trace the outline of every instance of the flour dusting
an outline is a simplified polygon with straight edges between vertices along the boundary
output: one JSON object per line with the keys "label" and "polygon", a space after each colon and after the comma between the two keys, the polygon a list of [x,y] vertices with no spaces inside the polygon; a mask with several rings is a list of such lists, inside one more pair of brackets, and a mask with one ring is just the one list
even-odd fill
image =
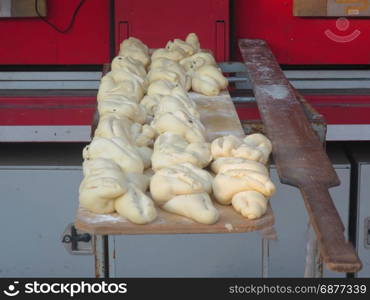
{"label": "flour dusting", "polygon": [[266,94],[275,99],[282,99],[286,98],[289,94],[289,92],[288,88],[284,85],[266,85],[261,87],[260,88],[261,92]]}

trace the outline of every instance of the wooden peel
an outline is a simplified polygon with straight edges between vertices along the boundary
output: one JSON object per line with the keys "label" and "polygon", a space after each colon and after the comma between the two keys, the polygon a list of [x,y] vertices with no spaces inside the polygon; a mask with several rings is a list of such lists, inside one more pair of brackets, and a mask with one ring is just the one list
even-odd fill
{"label": "wooden peel", "polygon": [[268,135],[273,145],[273,155],[280,178],[282,182],[299,188],[304,199],[311,223],[316,233],[324,263],[331,270],[341,272],[356,272],[360,270],[362,265],[352,245],[345,241],[344,232],[344,226],[335,207],[328,190],[331,187],[338,186],[340,182],[318,138],[311,127],[297,98],[296,92],[284,75],[280,67],[266,42],[261,40],[241,39],[239,45],[253,88],[258,107]]}

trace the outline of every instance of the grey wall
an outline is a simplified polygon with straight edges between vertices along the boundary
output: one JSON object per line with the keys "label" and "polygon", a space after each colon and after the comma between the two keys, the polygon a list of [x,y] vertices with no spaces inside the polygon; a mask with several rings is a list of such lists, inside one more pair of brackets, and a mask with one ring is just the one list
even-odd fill
{"label": "grey wall", "polygon": [[80,169],[61,170],[35,169],[7,170],[1,169],[0,174],[1,207],[0,214],[1,241],[0,246],[0,277],[53,277],[77,277],[94,276],[93,256],[72,256],[67,253],[61,242],[61,236],[67,224],[73,222],[77,203],[77,189],[82,176]]}

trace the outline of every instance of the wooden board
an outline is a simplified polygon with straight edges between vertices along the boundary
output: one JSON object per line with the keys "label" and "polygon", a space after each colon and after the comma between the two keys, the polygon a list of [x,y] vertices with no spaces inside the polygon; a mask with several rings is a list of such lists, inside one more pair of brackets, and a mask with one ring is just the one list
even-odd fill
{"label": "wooden board", "polygon": [[264,217],[256,220],[249,220],[243,217],[228,206],[223,206],[215,204],[220,213],[220,219],[215,225],[206,225],[197,223],[187,218],[168,213],[158,208],[158,217],[154,222],[144,225],[136,225],[127,220],[116,213],[112,214],[98,214],[92,213],[82,208],[78,209],[78,214],[75,223],[76,228],[83,231],[98,235],[121,235],[158,234],[189,234],[222,233],[237,233],[248,232],[267,229],[272,227],[274,223],[274,218],[270,205]]}
{"label": "wooden board", "polygon": [[330,270],[342,272],[356,272],[361,268],[361,264],[352,245],[346,242],[344,235],[344,226],[336,209],[329,193],[328,188],[341,184],[321,143],[309,123],[299,102],[295,91],[286,78],[269,47],[265,41],[259,40],[244,39],[239,41],[239,45],[254,92],[261,117],[266,127],[267,134],[273,144],[273,156],[280,178],[282,182],[299,188],[303,196],[310,220],[317,237],[324,262]]}
{"label": "wooden board", "polygon": [[[215,225],[203,225],[186,218],[168,213],[158,208],[158,216],[157,220],[150,224],[142,225],[135,225],[117,214],[95,214],[81,208],[78,209],[75,225],[77,229],[94,234],[100,235],[141,234],[180,234],[191,233],[195,234],[200,233],[226,233],[230,232],[234,233],[247,232],[259,230],[268,232],[273,238],[275,233],[271,229],[274,223],[274,217],[270,206],[264,217],[257,220],[249,220],[243,217],[239,214],[230,206],[216,205],[220,212],[221,216],[220,220]],[[201,116],[201,120],[207,130],[207,139],[211,141],[216,138],[226,134],[230,134],[243,137],[244,133],[243,129],[228,91],[224,91],[218,97],[209,97],[194,93],[188,94],[196,103]]]}

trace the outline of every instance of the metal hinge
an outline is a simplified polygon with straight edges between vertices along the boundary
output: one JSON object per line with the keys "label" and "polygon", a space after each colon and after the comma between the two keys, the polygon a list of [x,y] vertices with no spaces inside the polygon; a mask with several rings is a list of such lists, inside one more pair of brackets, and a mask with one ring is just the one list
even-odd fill
{"label": "metal hinge", "polygon": [[75,227],[73,223],[72,223],[67,226],[62,236],[62,242],[67,251],[71,254],[76,255],[92,255],[94,247],[93,246],[94,240],[90,234],[83,232],[79,232]]}

